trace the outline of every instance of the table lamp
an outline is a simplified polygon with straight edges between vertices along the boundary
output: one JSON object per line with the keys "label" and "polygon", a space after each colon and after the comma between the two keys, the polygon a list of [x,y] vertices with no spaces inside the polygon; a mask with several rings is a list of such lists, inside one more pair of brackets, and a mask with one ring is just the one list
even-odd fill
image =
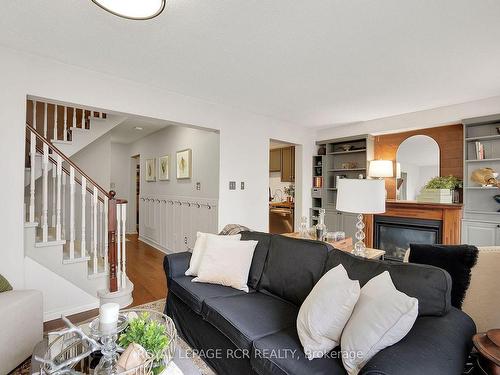
{"label": "table lamp", "polygon": [[339,211],[358,214],[356,226],[357,230],[355,237],[357,241],[354,246],[353,254],[359,256],[365,256],[365,245],[364,240],[365,236],[364,231],[363,214],[376,214],[385,212],[385,184],[384,180],[351,179],[339,179],[337,187],[337,194],[336,209]]}
{"label": "table lamp", "polygon": [[390,160],[374,160],[370,161],[369,166],[368,176],[374,178],[380,178],[380,179],[388,177],[393,177],[393,162]]}

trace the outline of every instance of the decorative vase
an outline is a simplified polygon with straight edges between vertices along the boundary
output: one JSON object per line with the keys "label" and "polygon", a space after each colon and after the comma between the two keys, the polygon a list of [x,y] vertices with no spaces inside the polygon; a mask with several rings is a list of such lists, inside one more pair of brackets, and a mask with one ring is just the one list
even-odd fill
{"label": "decorative vase", "polygon": [[326,147],[323,145],[321,145],[318,149],[318,155],[326,155]]}

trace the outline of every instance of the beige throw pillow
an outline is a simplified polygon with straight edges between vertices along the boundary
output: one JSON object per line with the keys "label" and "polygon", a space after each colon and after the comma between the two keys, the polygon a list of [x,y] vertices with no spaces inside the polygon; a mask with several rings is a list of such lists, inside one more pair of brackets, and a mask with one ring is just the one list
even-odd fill
{"label": "beige throw pillow", "polygon": [[208,237],[204,254],[199,269],[198,276],[191,281],[196,282],[202,282],[223,285],[247,292],[249,291],[247,284],[250,268],[254,252],[258,241],[219,241],[212,237]]}
{"label": "beige throw pillow", "polygon": [[197,232],[197,238],[193,249],[189,267],[184,274],[187,276],[198,276],[199,268],[206,248],[207,238],[210,238],[214,240],[213,243],[220,243],[228,241],[239,241],[241,238],[241,234],[233,235],[219,235],[201,232]]}
{"label": "beige throw pillow", "polygon": [[339,345],[342,332],[351,315],[360,294],[360,286],[358,281],[350,280],[346,271],[342,264],[328,271],[316,284],[302,304],[299,311],[297,321],[297,332],[307,358],[311,360],[315,358],[320,358]]}
{"label": "beige throw pillow", "polygon": [[349,375],[356,375],[371,358],[380,351],[387,347],[395,344],[405,337],[411,329],[418,315],[418,300],[408,296],[395,288],[389,273],[386,271],[369,281],[363,286],[359,299],[349,320],[342,333],[341,342],[342,357],[344,366]]}

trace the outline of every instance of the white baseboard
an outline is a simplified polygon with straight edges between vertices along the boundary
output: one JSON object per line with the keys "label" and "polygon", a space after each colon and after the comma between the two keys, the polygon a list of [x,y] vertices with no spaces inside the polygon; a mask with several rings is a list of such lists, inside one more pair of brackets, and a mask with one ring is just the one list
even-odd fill
{"label": "white baseboard", "polygon": [[94,309],[99,308],[99,301],[94,303],[86,304],[87,305],[76,306],[69,308],[44,312],[44,319],[43,317],[44,322],[50,321],[52,320],[61,318],[61,315],[67,316],[83,312]]}
{"label": "white baseboard", "polygon": [[139,235],[138,239],[143,242],[151,246],[168,255],[169,254],[174,254],[175,252],[171,250],[167,249],[154,241],[146,238]]}

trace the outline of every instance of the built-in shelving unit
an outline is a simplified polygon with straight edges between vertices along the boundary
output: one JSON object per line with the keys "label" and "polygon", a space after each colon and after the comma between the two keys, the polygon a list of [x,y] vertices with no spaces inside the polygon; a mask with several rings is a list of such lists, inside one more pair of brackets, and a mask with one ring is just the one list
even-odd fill
{"label": "built-in shelving unit", "polygon": [[[500,204],[495,201],[494,196],[500,194],[500,189],[496,187],[483,187],[472,181],[471,176],[474,170],[489,167],[500,174],[500,115],[495,115],[463,120],[464,128],[464,211],[462,223],[462,242],[479,246],[500,245]],[[478,146],[478,142],[484,150],[483,158],[478,158],[476,150]]]}
{"label": "built-in shelving unit", "polygon": [[[338,178],[366,178],[368,165],[368,161],[373,159],[373,138],[369,135],[361,135],[357,136],[320,141],[316,142],[318,149],[324,149],[324,155],[317,155],[313,156],[313,178],[318,177],[322,177],[322,184],[321,188],[312,188],[312,205],[310,215],[310,224],[314,226],[317,222],[320,207],[326,210],[326,224],[329,231],[344,230],[350,237],[354,232],[355,215],[351,218],[348,214],[344,214],[336,211],[337,186],[336,186]],[[317,165],[320,164],[321,168]]]}

